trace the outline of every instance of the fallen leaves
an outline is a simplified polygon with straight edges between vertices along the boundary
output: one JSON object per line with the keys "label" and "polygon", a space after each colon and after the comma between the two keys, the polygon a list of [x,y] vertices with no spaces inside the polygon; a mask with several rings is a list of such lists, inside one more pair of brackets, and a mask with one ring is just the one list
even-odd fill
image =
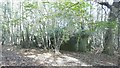
{"label": "fallen leaves", "polygon": [[40,50],[32,49],[22,49],[14,51],[15,50],[11,51],[12,50],[5,47],[5,50],[3,47],[4,51],[3,49],[3,53],[2,57],[3,55],[2,65],[9,66],[7,65],[16,66],[37,66],[35,65],[39,66],[37,65],[48,66],[91,66],[91,65],[96,63],[96,65],[115,65],[115,63],[111,61],[115,61],[117,59],[110,57],[112,56],[108,56],[101,54],[95,54],[95,55],[90,53],[88,54],[84,53],[86,54],[81,53],[71,52],[65,52],[65,51],[62,53],[58,52],[58,53]]}

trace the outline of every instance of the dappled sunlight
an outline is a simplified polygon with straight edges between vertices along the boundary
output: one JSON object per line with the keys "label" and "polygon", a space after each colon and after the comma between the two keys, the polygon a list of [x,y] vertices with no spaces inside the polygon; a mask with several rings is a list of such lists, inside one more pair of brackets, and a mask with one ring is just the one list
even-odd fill
{"label": "dappled sunlight", "polygon": [[68,56],[66,55],[62,55],[64,54],[57,55],[53,53],[48,52],[46,53],[39,54],[33,55],[35,54],[29,55],[31,54],[27,55],[26,56],[26,57],[33,58],[36,63],[41,64],[47,65],[58,66],[71,66],[75,65],[80,66],[78,65],[83,66],[92,66],[81,61],[80,60],[73,57]]}
{"label": "dappled sunlight", "polygon": [[117,66],[113,63],[104,61],[99,61],[101,62],[95,62],[96,65],[100,65],[105,66],[105,64],[108,64],[112,66]]}
{"label": "dappled sunlight", "polygon": [[108,3],[108,0],[99,0],[101,1],[95,0],[80,0],[70,1],[72,0],[67,1],[61,0],[53,2],[54,0],[47,1],[45,0],[44,2],[38,1],[23,0],[19,2],[20,1],[17,2],[12,0],[8,0],[4,2],[0,1],[0,15],[1,23],[0,27],[1,31],[0,30],[1,36],[0,34],[1,40],[0,45],[2,56],[1,54],[2,60],[2,65],[13,66],[66,66],[101,66],[99,65],[106,66],[110,66],[119,65],[119,59],[120,55],[119,53],[120,37],[119,39],[120,33],[120,21],[120,13],[118,8],[119,8],[120,1],[116,0],[114,1],[110,0]]}
{"label": "dappled sunlight", "polygon": [[[84,53],[68,52],[65,51],[58,54],[56,54],[52,52],[46,51],[35,49],[19,49],[15,50],[15,49],[11,51],[10,48],[11,47],[3,47],[4,51],[3,49],[3,58],[4,62],[3,60],[4,64],[2,65],[23,65],[21,66],[25,65],[29,66],[30,65],[36,65],[51,66],[85,66],[100,65],[116,65],[116,62],[115,61],[117,60],[117,56],[115,59],[114,55],[112,58],[112,56],[108,56],[103,54],[96,54],[86,53],[88,54]],[[107,57],[109,59],[106,59]],[[105,56],[106,58],[104,58]]]}

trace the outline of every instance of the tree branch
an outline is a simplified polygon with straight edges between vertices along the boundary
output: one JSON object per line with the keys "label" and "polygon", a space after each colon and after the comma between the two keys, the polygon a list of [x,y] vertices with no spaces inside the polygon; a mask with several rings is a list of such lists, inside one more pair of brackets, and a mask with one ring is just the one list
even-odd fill
{"label": "tree branch", "polygon": [[101,3],[97,2],[101,5],[104,5],[105,6],[111,10],[112,6],[107,2],[99,2]]}

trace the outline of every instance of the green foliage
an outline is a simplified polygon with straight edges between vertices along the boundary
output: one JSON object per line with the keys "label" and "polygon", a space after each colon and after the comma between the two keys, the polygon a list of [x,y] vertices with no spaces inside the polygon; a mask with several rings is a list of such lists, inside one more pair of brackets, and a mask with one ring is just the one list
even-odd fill
{"label": "green foliage", "polygon": [[[22,45],[25,44],[24,46],[28,47],[31,46],[35,46],[39,44],[41,44],[48,48],[49,44],[48,42],[55,42],[52,44],[50,44],[50,46],[53,45],[58,47],[65,42],[65,43],[72,39],[70,38],[74,36],[75,36],[74,41],[75,39],[75,43],[73,45],[72,42],[69,44],[72,44],[72,46],[69,46],[69,48],[74,48],[76,52],[76,50],[82,50],[82,49],[86,51],[87,49],[86,50],[88,43],[88,38],[92,35],[96,28],[94,27],[101,27],[99,28],[106,26],[103,22],[103,24],[97,23],[93,23],[93,21],[88,18],[92,18],[92,17],[87,10],[88,8],[92,8],[92,5],[82,0],[79,2],[74,3],[70,1],[58,2],[45,2],[41,3],[25,1],[19,8],[21,8],[19,12],[19,10],[15,13],[13,18],[10,18],[13,20],[10,20],[10,24],[13,28],[15,30],[19,32],[18,35],[20,34],[20,40],[22,39],[21,43]],[[33,44],[36,42],[33,42],[33,36],[31,35],[35,35],[37,39],[38,44]],[[7,29],[10,26],[6,26],[9,24],[7,24],[3,27]],[[15,31],[13,31],[13,34],[15,34]],[[22,32],[25,34],[21,34]],[[78,49],[75,48],[79,47],[78,48]],[[92,23],[94,24],[89,24]],[[14,35],[13,37],[15,37]],[[49,39],[50,37],[50,41]],[[73,39],[71,40],[73,41]],[[16,27],[13,27],[14,26]]]}
{"label": "green foliage", "polygon": [[95,26],[100,29],[104,29],[110,27],[113,29],[116,27],[117,23],[118,22],[113,21],[115,22],[111,22],[101,21],[102,22],[97,22],[96,21]]}
{"label": "green foliage", "polygon": [[38,7],[37,2],[30,3],[28,2],[24,2],[24,6],[26,10],[28,10],[37,9]]}

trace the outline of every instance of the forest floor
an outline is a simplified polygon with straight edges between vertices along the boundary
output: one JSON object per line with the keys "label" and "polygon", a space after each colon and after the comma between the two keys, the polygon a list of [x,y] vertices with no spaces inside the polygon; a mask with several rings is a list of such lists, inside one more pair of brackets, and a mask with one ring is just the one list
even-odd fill
{"label": "forest floor", "polygon": [[53,54],[55,53],[49,52],[46,51],[46,52],[41,49],[20,49],[14,46],[9,45],[11,46],[9,46],[3,46],[2,49],[2,66],[86,66],[99,65],[110,66],[114,66],[112,65],[116,66],[118,61],[118,57],[117,55],[111,56],[104,54],[99,54],[101,53],[96,54],[92,53],[80,53],[76,52],[60,51],[62,52],[56,55]]}

